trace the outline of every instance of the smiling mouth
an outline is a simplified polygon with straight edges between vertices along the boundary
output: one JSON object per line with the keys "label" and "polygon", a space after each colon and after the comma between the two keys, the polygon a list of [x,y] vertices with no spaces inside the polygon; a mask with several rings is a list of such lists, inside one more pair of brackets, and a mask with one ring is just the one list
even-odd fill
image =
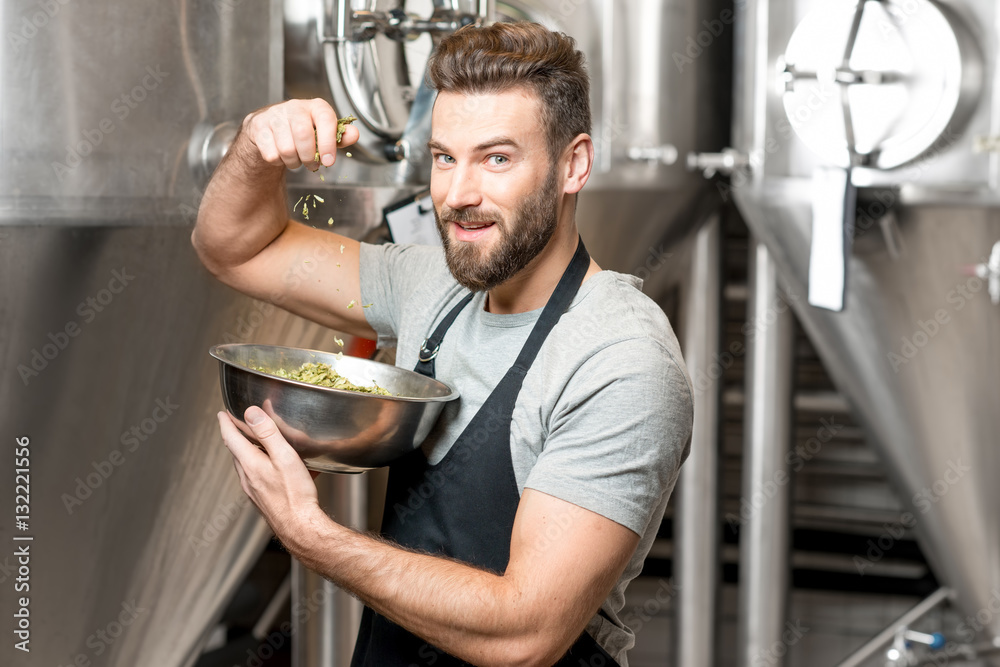
{"label": "smiling mouth", "polygon": [[493,222],[479,223],[466,223],[456,222],[459,226],[466,230],[476,230],[485,228],[490,226],[494,224]]}

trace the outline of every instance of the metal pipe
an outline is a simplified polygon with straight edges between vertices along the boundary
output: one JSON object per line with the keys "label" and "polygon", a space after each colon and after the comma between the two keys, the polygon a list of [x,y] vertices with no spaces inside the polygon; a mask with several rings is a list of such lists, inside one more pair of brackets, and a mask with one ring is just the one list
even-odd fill
{"label": "metal pipe", "polygon": [[[793,404],[794,410],[799,411],[841,415],[851,415],[851,406],[844,396],[836,391],[822,390],[816,391],[796,391],[793,396]],[[743,389],[737,388],[729,388],[724,390],[722,400],[725,407],[739,407],[745,405],[745,397]]]}
{"label": "metal pipe", "polygon": [[477,12],[480,17],[481,25],[489,25],[495,21],[495,0],[478,0],[478,8]]}
{"label": "metal pipe", "polygon": [[677,502],[675,544],[677,580],[683,584],[679,587],[676,611],[673,615],[677,640],[677,664],[689,667],[709,667],[713,666],[720,575],[719,528],[719,434],[721,375],[712,371],[718,355],[721,335],[721,220],[716,212],[699,230],[694,245],[690,279],[686,289],[684,327],[685,361],[692,376],[699,380],[695,384],[694,419],[690,455],[681,469]]}
{"label": "metal pipe", "polygon": [[[607,128],[613,124],[614,102],[614,91],[612,83],[615,61],[615,50],[611,47],[616,44],[614,31],[615,3],[606,1],[602,6],[601,15],[601,36],[603,47],[600,54],[602,71],[601,90],[601,121]],[[612,147],[606,142],[598,142],[599,148],[597,158],[600,162],[600,171],[606,173],[611,170],[612,162]]]}
{"label": "metal pipe", "polygon": [[290,571],[278,588],[259,619],[252,629],[252,636],[260,642],[265,639],[288,600],[291,594],[292,582],[292,574]]}
{"label": "metal pipe", "polygon": [[898,618],[877,635],[837,666],[840,667],[856,667],[864,662],[881,648],[892,642],[897,630],[913,623],[944,601],[952,598],[954,591],[943,586]]}
{"label": "metal pipe", "polygon": [[[293,652],[292,667],[347,667],[351,661],[363,607],[359,601],[316,573],[306,569],[297,560],[293,560],[293,577],[292,586]],[[366,529],[367,502],[366,491],[367,475],[323,474],[316,479],[321,504],[326,512],[341,524],[360,530]]]}
{"label": "metal pipe", "polygon": [[746,401],[744,412],[743,496],[754,510],[745,518],[740,530],[739,603],[739,629],[738,660],[739,667],[752,667],[764,660],[770,665],[782,666],[790,642],[782,639],[786,618],[790,563],[790,540],[789,481],[786,457],[791,441],[793,348],[793,320],[789,308],[778,292],[776,267],[766,247],[752,239],[750,247],[748,320],[758,324],[748,336],[745,383]]}

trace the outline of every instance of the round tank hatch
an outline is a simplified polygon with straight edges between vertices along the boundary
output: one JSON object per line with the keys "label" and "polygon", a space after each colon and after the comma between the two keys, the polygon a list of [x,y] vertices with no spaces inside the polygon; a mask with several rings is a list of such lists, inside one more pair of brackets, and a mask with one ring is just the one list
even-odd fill
{"label": "round tank hatch", "polygon": [[893,169],[954,140],[976,105],[982,74],[981,61],[972,37],[956,15],[928,0],[863,0],[859,2],[825,2],[798,24],[778,65],[780,92],[785,112],[797,136],[829,164],[845,167],[862,165],[880,169]]}
{"label": "round tank hatch", "polygon": [[396,163],[411,158],[418,163],[429,131],[429,114],[435,95],[423,82],[427,58],[438,40],[464,26],[472,24],[482,25],[492,21],[492,4],[485,0],[284,0],[285,92],[288,97],[322,97],[331,102],[338,113],[355,115],[360,138],[351,151],[368,164]]}

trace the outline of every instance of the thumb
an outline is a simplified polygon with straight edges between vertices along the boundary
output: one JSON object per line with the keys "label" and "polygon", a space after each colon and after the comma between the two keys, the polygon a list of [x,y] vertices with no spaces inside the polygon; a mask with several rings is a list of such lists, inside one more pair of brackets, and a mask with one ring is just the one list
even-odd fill
{"label": "thumb", "polygon": [[292,456],[298,458],[293,449],[281,434],[274,420],[258,406],[249,406],[244,414],[244,419],[258,441],[264,448],[273,460],[282,460]]}

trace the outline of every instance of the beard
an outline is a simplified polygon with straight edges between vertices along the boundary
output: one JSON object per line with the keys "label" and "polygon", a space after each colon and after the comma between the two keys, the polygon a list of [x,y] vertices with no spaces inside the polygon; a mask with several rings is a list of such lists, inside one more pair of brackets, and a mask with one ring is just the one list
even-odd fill
{"label": "beard", "polygon": [[[557,209],[558,199],[556,173],[552,171],[543,186],[535,192],[524,197],[518,204],[509,219],[505,219],[498,210],[464,209],[453,209],[443,204],[440,213],[435,207],[435,219],[443,243],[447,265],[457,282],[473,292],[488,291],[502,284],[523,269],[544,250],[554,233],[558,222]],[[455,222],[470,224],[493,222],[499,237],[491,251],[478,247],[475,242],[452,241],[448,233],[449,226]]]}

